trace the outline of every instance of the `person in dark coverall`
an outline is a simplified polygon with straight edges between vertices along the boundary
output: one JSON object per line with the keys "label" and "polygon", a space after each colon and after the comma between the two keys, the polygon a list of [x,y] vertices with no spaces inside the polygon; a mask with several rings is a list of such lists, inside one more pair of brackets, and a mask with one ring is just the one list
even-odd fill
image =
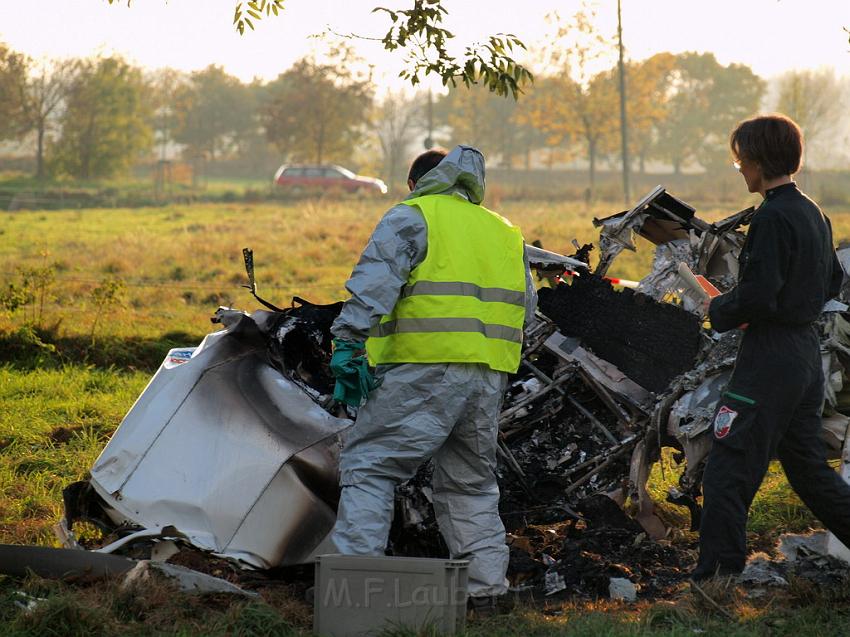
{"label": "person in dark coverall", "polygon": [[758,192],[765,198],[754,215],[741,254],[738,286],[711,300],[708,311],[712,327],[720,333],[746,325],[732,377],[719,402],[713,421],[714,444],[708,458],[703,481],[704,506],[700,531],[700,556],[692,579],[741,573],[746,563],[746,526],[748,509],[762,481],[771,458],[778,457],[792,487],[822,523],[846,545],[850,546],[850,488],[826,462],[826,451],[820,437],[824,383],[818,335],[813,325],[826,302],[838,294],[844,274],[834,250],[830,222],[811,199],[798,189],[791,176],[800,169],[803,141],[798,124],[783,115],[768,115],[744,121],[731,133],[730,145],[750,193]]}

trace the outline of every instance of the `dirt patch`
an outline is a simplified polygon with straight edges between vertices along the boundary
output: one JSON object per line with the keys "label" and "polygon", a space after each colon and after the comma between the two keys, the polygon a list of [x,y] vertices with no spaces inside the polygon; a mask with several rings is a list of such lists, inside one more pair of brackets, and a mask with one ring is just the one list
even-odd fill
{"label": "dirt patch", "polygon": [[49,436],[50,441],[55,445],[67,444],[82,427],[67,427],[62,426],[54,428],[50,433]]}
{"label": "dirt patch", "polygon": [[688,543],[650,540],[638,525],[632,520],[607,496],[597,495],[581,501],[576,507],[584,518],[549,527],[535,526],[520,530],[512,535],[511,560],[508,575],[515,585],[522,585],[538,599],[562,599],[566,597],[608,598],[611,578],[624,578],[634,583],[641,599],[669,598],[676,595],[695,563],[695,553]]}

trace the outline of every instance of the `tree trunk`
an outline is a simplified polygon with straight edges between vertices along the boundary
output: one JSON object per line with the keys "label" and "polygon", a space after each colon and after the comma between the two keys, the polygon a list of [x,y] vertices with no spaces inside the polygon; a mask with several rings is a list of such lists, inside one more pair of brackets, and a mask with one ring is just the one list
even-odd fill
{"label": "tree trunk", "polygon": [[44,154],[43,150],[44,146],[45,126],[45,122],[43,120],[39,120],[37,127],[37,155],[36,159],[37,163],[36,177],[38,181],[43,181],[44,177]]}
{"label": "tree trunk", "polygon": [[588,148],[589,170],[589,190],[588,201],[591,202],[595,199],[596,159],[596,140],[589,142]]}
{"label": "tree trunk", "polygon": [[644,151],[639,154],[639,171],[641,175],[646,175],[646,169],[645,165],[646,161],[646,155]]}
{"label": "tree trunk", "polygon": [[83,136],[80,151],[80,177],[87,180],[91,175],[91,162],[94,149],[92,147],[95,142],[95,135],[94,131],[95,123],[95,114],[91,113],[86,130]]}
{"label": "tree trunk", "polygon": [[[317,146],[316,150],[317,156],[317,163],[322,164],[324,152],[324,148],[325,126],[323,120],[319,122],[319,128],[317,138]],[[324,118],[324,113],[318,113],[319,118]]]}

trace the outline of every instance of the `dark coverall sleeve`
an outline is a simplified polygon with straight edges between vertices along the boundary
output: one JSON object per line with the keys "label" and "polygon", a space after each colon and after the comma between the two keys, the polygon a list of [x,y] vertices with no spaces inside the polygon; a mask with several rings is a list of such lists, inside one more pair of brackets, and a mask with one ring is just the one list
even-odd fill
{"label": "dark coverall sleeve", "polygon": [[[832,299],[837,297],[841,291],[845,273],[842,265],[835,250],[832,251],[832,274],[828,291],[828,298]],[[831,242],[833,237],[831,223],[828,218],[825,217],[830,233],[830,240]]]}
{"label": "dark coverall sleeve", "polygon": [[743,251],[744,261],[737,286],[730,291],[713,299],[709,307],[709,317],[713,328],[720,333],[759,319],[775,316],[777,312],[777,299],[785,281],[791,246],[788,239],[789,233],[784,231],[778,218],[769,215],[757,216],[751,225]]}

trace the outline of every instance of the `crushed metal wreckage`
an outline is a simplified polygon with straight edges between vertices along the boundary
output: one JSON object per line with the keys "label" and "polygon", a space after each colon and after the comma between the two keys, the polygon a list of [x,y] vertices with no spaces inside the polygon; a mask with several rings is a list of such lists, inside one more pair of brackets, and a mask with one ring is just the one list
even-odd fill
{"label": "crushed metal wreckage", "polygon": [[[541,289],[536,321],[527,327],[521,366],[508,388],[500,418],[500,511],[509,534],[512,584],[536,590],[541,595],[625,595],[622,579],[633,583],[641,596],[662,597],[693,565],[695,552],[665,539],[669,532],[647,490],[648,475],[665,447],[673,447],[682,478],[666,499],[690,510],[692,529],[699,525],[700,478],[710,445],[709,420],[735,360],[739,331],[718,335],[706,326],[677,268],[682,261],[724,292],[735,284],[744,228],[755,213],[752,207],[714,224],[698,219],[695,209],[658,186],[630,210],[593,222],[600,230],[598,266],[591,273],[588,244],[569,257],[528,245],[529,262],[552,287]],[[172,350],[97,460],[88,479],[65,490],[65,516],[57,528],[65,546],[77,547],[73,526],[85,520],[100,528],[104,537],[95,551],[120,554],[169,540],[258,570],[300,564],[327,550],[327,536],[336,514],[338,453],[357,413],[333,404],[329,328],[341,305],[318,306],[299,299],[282,311],[259,298],[269,309],[250,314],[221,307],[213,320],[225,328],[206,337],[199,347]],[[836,458],[844,448],[850,409],[850,327],[843,302],[827,305],[820,322],[827,389],[824,436]],[[393,555],[445,556],[431,505],[430,468],[426,464],[413,479],[399,486],[389,547]],[[616,290],[606,275],[619,252],[635,249],[635,234],[656,245],[651,271],[631,289]],[[249,289],[257,296],[248,252]]]}

